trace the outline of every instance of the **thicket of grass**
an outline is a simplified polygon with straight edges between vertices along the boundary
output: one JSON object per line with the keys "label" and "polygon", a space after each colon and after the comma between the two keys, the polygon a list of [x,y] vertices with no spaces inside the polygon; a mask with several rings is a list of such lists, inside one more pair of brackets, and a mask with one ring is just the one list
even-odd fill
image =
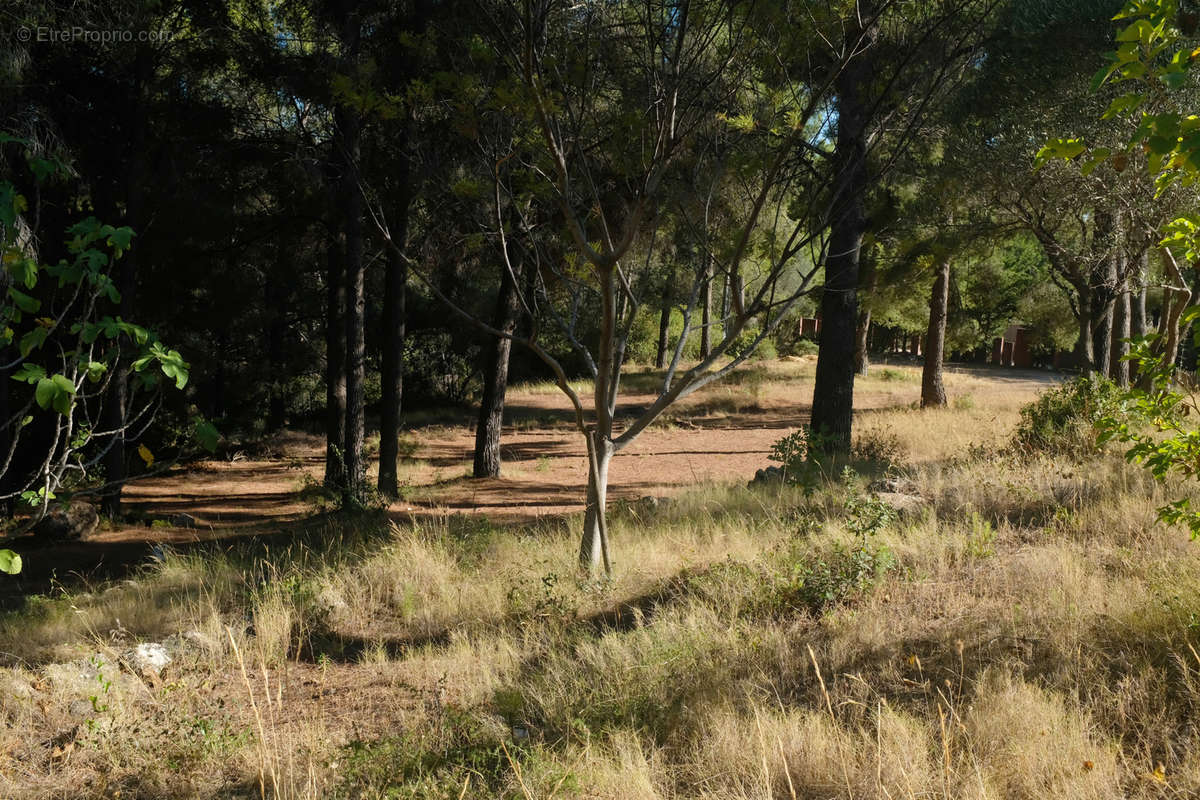
{"label": "thicket of grass", "polygon": [[[633,505],[613,512],[615,574],[610,583],[584,580],[574,571],[576,520],[506,528],[462,516],[395,529],[374,516],[346,521],[283,549],[252,544],[167,557],[128,581],[31,601],[25,610],[0,618],[0,795],[23,797],[287,797],[404,798],[1144,798],[1200,796],[1200,558],[1184,533],[1153,522],[1163,489],[1112,453],[997,448],[935,452],[927,440],[941,429],[952,444],[972,420],[991,419],[996,441],[1009,439],[1016,406],[983,396],[971,406],[932,413],[902,410],[874,415],[862,426],[865,444],[897,461],[890,468],[929,500],[923,514],[875,514],[865,476],[823,479],[813,488],[701,487],[652,511]],[[157,677],[134,675],[118,661],[131,644],[192,629],[199,643]]]}

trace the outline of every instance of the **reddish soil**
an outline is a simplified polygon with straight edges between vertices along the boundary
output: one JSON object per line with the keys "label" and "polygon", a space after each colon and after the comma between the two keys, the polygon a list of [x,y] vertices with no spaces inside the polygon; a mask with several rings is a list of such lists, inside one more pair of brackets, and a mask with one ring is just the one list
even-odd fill
{"label": "reddish soil", "polygon": [[[28,589],[43,584],[49,574],[87,570],[96,575],[108,574],[115,565],[143,558],[150,544],[181,544],[219,538],[279,533],[304,527],[317,510],[300,496],[304,484],[320,477],[323,466],[323,443],[317,436],[289,432],[276,441],[277,458],[205,462],[128,485],[126,492],[127,507],[147,523],[104,528],[87,541],[30,552],[26,558],[28,575],[16,582]],[[459,513],[484,515],[496,521],[524,521],[581,510],[587,468],[583,440],[570,424],[569,405],[561,392],[545,390],[511,392],[502,447],[503,477],[476,481],[469,476],[474,440],[470,418],[451,424],[414,428],[408,435],[411,454],[400,467],[405,499],[392,505],[389,513],[396,519]],[[610,500],[667,495],[704,482],[745,481],[766,464],[771,444],[806,421],[810,410],[812,364],[806,361],[759,366],[759,379],[714,387],[677,404],[666,421],[649,429],[614,459],[610,474]],[[911,405],[919,396],[919,381],[908,379],[871,386],[856,393],[856,411]],[[1047,376],[1009,371],[988,374],[1006,391],[1045,383]],[[652,394],[625,394],[618,412],[630,417],[653,400]],[[172,527],[169,520],[177,514],[188,514],[196,520],[195,528]]]}

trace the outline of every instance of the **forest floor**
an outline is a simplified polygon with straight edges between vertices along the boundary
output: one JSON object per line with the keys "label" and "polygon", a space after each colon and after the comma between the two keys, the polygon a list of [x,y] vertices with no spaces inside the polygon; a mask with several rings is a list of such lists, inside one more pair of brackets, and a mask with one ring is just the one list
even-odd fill
{"label": "forest floor", "polygon": [[[0,608],[56,582],[78,583],[119,576],[158,545],[180,546],[252,536],[284,537],[322,526],[326,503],[318,486],[324,470],[324,437],[293,430],[277,434],[251,454],[235,449],[225,459],[196,462],[130,483],[125,492],[126,521],[107,522],[86,541],[55,544],[26,559],[26,573],[0,586]],[[501,450],[503,466],[500,480],[471,478],[475,419],[462,409],[421,410],[406,418],[399,469],[403,498],[388,507],[388,517],[398,522],[470,514],[505,523],[548,520],[582,510],[587,469],[583,440],[574,428],[569,401],[553,383],[513,385],[508,394]],[[747,481],[766,465],[772,443],[808,422],[816,357],[753,362],[722,383],[714,384],[676,404],[614,460],[610,473],[609,500],[616,502],[670,496],[702,484]],[[964,424],[933,445],[922,440],[922,430],[901,431],[913,460],[926,462],[958,447],[996,443],[1009,433],[995,414],[1009,414],[1059,377],[1049,372],[970,366],[947,367],[948,393]],[[866,438],[888,426],[887,413],[913,408],[920,398],[920,370],[910,363],[879,364],[855,384],[859,430]],[[617,425],[651,403],[662,372],[646,368],[625,378]],[[170,524],[181,514],[193,519],[194,528]],[[368,453],[378,453],[378,434],[368,440]],[[369,478],[374,484],[378,462],[371,461]]]}
{"label": "forest floor", "polygon": [[[282,501],[272,535],[235,535],[206,544],[162,549],[123,578],[53,586],[0,617],[0,798],[478,798],[648,800],[893,799],[1186,798],[1200,795],[1200,553],[1183,531],[1157,524],[1154,510],[1172,497],[1198,495],[1191,483],[1157,484],[1140,468],[1088,442],[1041,453],[1011,446],[1021,410],[1051,379],[1008,372],[951,374],[947,410],[915,410],[919,369],[883,367],[862,383],[854,458],[815,473],[807,486],[745,486],[771,443],[801,420],[811,387],[811,364],[771,363],[700,399],[652,432],[651,456],[621,456],[613,478],[627,498],[672,493],[674,503],[615,503],[610,521],[615,569],[609,580],[591,580],[575,570],[580,515],[475,503],[465,471],[469,431],[448,424],[411,433],[408,511],[292,520]],[[547,387],[523,387],[513,398],[538,424],[515,421],[517,431],[561,436],[561,448],[534,447],[510,466],[511,480],[551,487],[581,481],[569,434]],[[303,463],[268,480],[235,479],[243,494],[295,492]],[[890,512],[870,486],[884,476],[916,503]],[[198,495],[221,491],[219,482],[193,488],[221,467],[176,483]],[[136,647],[154,653],[159,644],[172,660],[159,670],[141,662]],[[708,416],[712,439],[671,446]],[[262,522],[243,517],[231,529],[259,533]],[[648,465],[659,458],[682,458],[670,469]],[[270,463],[305,458],[303,447]]]}
{"label": "forest floor", "polygon": [[[403,499],[388,508],[394,519],[479,513],[496,522],[524,522],[581,510],[587,461],[582,438],[574,429],[568,400],[554,384],[516,385],[509,390],[501,450],[504,473],[496,480],[471,478],[475,420],[461,413],[442,414],[437,424],[421,424],[421,412],[405,423],[400,470]],[[765,465],[772,443],[808,422],[816,357],[753,363],[725,381],[683,399],[615,459],[611,472],[610,497],[617,500],[666,495],[703,483],[748,480]],[[146,524],[112,527],[96,536],[97,541],[179,541],[238,533],[239,528],[272,526],[310,516],[314,510],[303,489],[322,477],[324,464],[323,437],[287,431],[269,442],[270,458],[251,458],[238,453],[233,460],[201,462],[159,477],[131,484],[126,494],[128,504]],[[1052,372],[951,366],[948,379],[950,399],[963,411],[979,405],[965,429],[953,436],[958,443],[985,443],[991,430],[996,442],[1008,432],[993,419],[997,410],[1012,410],[1058,379]],[[856,384],[856,409],[864,430],[873,430],[872,415],[886,410],[907,409],[920,401],[920,371],[909,365],[878,365]],[[627,419],[651,403],[660,372],[646,369],[626,379],[617,417]],[[197,520],[199,531],[175,529],[162,523],[183,512]],[[933,459],[945,449],[939,445],[914,454],[916,458]],[[378,453],[377,435],[367,449]],[[371,463],[372,483],[378,465]]]}

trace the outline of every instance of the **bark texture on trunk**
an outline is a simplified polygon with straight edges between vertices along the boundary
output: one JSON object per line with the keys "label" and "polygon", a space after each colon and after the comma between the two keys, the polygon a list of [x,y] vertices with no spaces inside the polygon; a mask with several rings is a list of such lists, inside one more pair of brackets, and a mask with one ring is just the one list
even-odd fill
{"label": "bark texture on trunk", "polygon": [[1129,352],[1129,339],[1131,332],[1131,297],[1129,291],[1122,291],[1118,296],[1114,308],[1112,342],[1110,358],[1110,378],[1121,387],[1128,387],[1130,380],[1130,364],[1125,358]]}
{"label": "bark texture on trunk", "polygon": [[1149,256],[1148,251],[1142,253],[1138,259],[1138,267],[1132,291],[1130,314],[1130,332],[1132,337],[1136,339],[1144,336],[1149,332],[1149,326],[1146,308],[1147,296],[1148,261]]}
{"label": "bark texture on trunk", "polygon": [[859,311],[856,333],[856,340],[854,358],[854,370],[857,375],[864,376],[868,374],[870,365],[869,354],[869,335],[871,323],[871,314],[870,309]]}
{"label": "bark texture on trunk", "polygon": [[1091,371],[1102,376],[1109,375],[1112,343],[1113,308],[1110,304],[1099,310],[1093,322],[1092,333],[1092,348],[1093,358],[1091,366]]}
{"label": "bark texture on trunk", "polygon": [[938,265],[938,271],[931,291],[929,320],[926,337],[922,383],[921,408],[947,406],[947,399],[943,381],[942,366],[944,358],[945,338],[948,313],[949,289],[951,264],[949,258],[942,258]]}
{"label": "bark texture on trunk", "polygon": [[1077,309],[1078,335],[1073,352],[1073,356],[1075,363],[1082,371],[1086,372],[1092,369],[1094,364],[1093,351],[1093,329],[1092,298],[1089,286],[1076,286],[1078,296]]}
{"label": "bark texture on trunk", "polygon": [[713,279],[711,258],[706,252],[704,256],[706,266],[702,291],[702,324],[700,346],[700,359],[708,358],[711,351],[712,337],[712,287]]}
{"label": "bark texture on trunk", "polygon": [[[512,342],[511,338],[495,336],[491,338],[488,346],[484,348],[483,389],[476,429],[473,474],[474,478],[499,477],[501,473],[501,457],[500,448],[504,409]],[[493,327],[507,334],[512,334],[516,329],[520,311],[517,282],[506,265],[502,265],[500,287],[492,323]]]}
{"label": "bark texture on trunk", "polygon": [[579,557],[581,565],[592,574],[597,574],[602,570],[609,572],[608,542],[605,509],[609,467],[613,453],[612,445],[608,438],[593,434],[588,440],[589,462],[587,493],[587,508],[585,513],[584,530]]}
{"label": "bark texture on trunk", "polygon": [[[869,59],[860,55],[842,70],[836,79],[838,127],[833,161],[836,177],[828,251],[825,263],[825,285],[822,294],[822,325],[812,405],[812,427],[820,437],[821,445],[829,450],[848,450],[851,442],[853,404],[855,331],[857,319],[857,296],[861,245],[867,223],[863,196],[867,185],[866,162],[866,128],[870,112],[865,92],[871,76]],[[857,31],[847,36],[856,47],[862,44]]]}
{"label": "bark texture on trunk", "polygon": [[669,343],[670,321],[672,306],[675,274],[673,269],[671,273],[664,282],[661,297],[659,329],[655,363],[656,368],[662,369],[666,366]]}
{"label": "bark texture on trunk", "polygon": [[580,566],[595,576],[602,566],[606,574],[610,572],[606,515],[606,499],[609,463],[615,451],[612,436],[616,395],[619,387],[620,353],[618,340],[617,295],[615,264],[599,266],[599,288],[601,304],[600,330],[593,395],[594,425],[582,431],[585,437],[589,462],[587,493],[588,500],[579,554]]}
{"label": "bark texture on trunk", "polygon": [[345,439],[346,405],[345,338],[345,291],[343,261],[344,251],[339,222],[331,233],[327,248],[325,341],[326,350],[326,453],[324,483],[327,488],[341,491],[345,478],[344,462],[342,450]]}
{"label": "bark texture on trunk", "polygon": [[[856,342],[854,360],[854,368],[857,375],[864,376],[868,374],[870,364],[869,357],[871,314],[870,308],[863,308],[860,303],[856,333]],[[875,295],[878,282],[878,272],[874,259],[868,259],[862,266],[860,278],[860,292],[868,296]]]}

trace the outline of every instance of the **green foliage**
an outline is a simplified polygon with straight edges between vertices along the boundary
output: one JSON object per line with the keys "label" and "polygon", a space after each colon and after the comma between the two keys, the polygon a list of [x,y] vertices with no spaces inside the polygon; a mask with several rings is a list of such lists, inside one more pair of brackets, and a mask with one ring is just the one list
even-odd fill
{"label": "green foliage", "polygon": [[22,559],[20,555],[8,549],[0,549],[0,571],[10,575],[18,574],[22,568]]}
{"label": "green foliage", "polygon": [[896,565],[895,557],[890,549],[875,542],[876,535],[895,520],[895,510],[875,497],[852,492],[845,503],[845,527],[853,537],[852,543],[835,545],[830,553],[814,561],[803,559],[797,560],[786,580],[776,588],[774,602],[778,605],[805,609],[817,615],[832,606],[844,603],[870,589]]}
{"label": "green foliage", "polygon": [[[1200,406],[1194,394],[1176,386],[1173,360],[1154,353],[1155,336],[1135,342],[1129,358],[1137,367],[1140,383],[1122,396],[1120,404],[1109,407],[1097,422],[1100,441],[1117,441],[1128,445],[1125,455],[1127,461],[1145,466],[1159,482],[1164,482],[1173,474],[1191,478],[1200,477],[1200,434],[1195,421],[1200,419]],[[1185,497],[1158,508],[1158,519],[1168,524],[1184,524],[1194,539],[1200,537],[1200,511],[1193,508],[1190,499]],[[1200,317],[1200,307],[1187,312],[1190,317]]]}
{"label": "green foliage", "polygon": [[768,459],[783,464],[785,479],[791,476],[798,476],[804,473],[810,450],[809,436],[811,432],[806,428],[801,428],[783,437],[772,444]]}
{"label": "green foliage", "polygon": [[1015,443],[1023,449],[1064,455],[1079,456],[1095,452],[1101,442],[1098,424],[1121,406],[1121,390],[1109,380],[1101,377],[1079,377],[1041,394],[1037,400],[1021,409],[1021,419],[1015,434]]}
{"label": "green foliage", "polygon": [[[156,389],[160,372],[182,390],[189,380],[189,366],[178,351],[166,347],[148,330],[118,317],[102,314],[106,306],[120,303],[121,297],[109,271],[130,247],[135,234],[129,227],[113,227],[90,216],[67,227],[66,248],[69,257],[54,263],[40,263],[30,244],[39,233],[26,228],[29,203],[10,180],[0,181],[0,261],[10,274],[11,284],[0,302],[0,346],[15,344],[18,357],[11,365],[10,379],[31,388],[13,392],[17,405],[24,403],[33,413],[0,421],[18,447],[35,447],[19,440],[23,429],[33,421],[37,410],[66,419],[54,424],[55,436],[52,442],[35,445],[46,448],[54,457],[38,458],[40,473],[3,475],[27,503],[42,505],[49,502],[68,476],[73,483],[87,483],[89,464],[82,451],[114,435],[111,426],[98,426],[93,418],[119,358],[130,358],[137,378],[132,389]],[[0,144],[20,146],[24,160],[38,184],[70,175],[68,166],[54,159],[35,156],[28,142],[3,134]],[[132,403],[135,392],[130,392],[129,418],[148,413],[154,402],[147,400],[141,411]],[[12,459],[3,458],[4,470],[12,469]],[[36,492],[29,488],[36,483],[42,484]]]}

